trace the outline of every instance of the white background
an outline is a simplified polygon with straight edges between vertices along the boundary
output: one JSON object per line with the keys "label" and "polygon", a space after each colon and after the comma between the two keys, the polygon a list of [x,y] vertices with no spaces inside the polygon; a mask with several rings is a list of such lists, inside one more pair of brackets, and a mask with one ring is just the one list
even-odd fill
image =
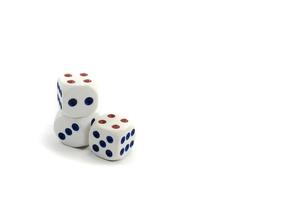
{"label": "white background", "polygon": [[[299,1],[278,0],[227,1],[157,0],[145,1],[141,0],[77,1],[56,0],[46,1],[37,0],[21,1],[0,1],[0,81],[1,97],[0,101],[1,123],[0,154],[0,199],[196,199],[290,199],[300,199],[300,134],[300,77],[300,6]],[[87,149],[73,149],[59,143],[52,130],[53,121],[57,110],[56,93],[56,77],[65,72],[81,71],[88,72],[98,78],[100,100],[99,113],[114,112],[123,113],[135,122],[137,133],[136,146],[131,155],[120,162],[107,162],[96,157]]]}

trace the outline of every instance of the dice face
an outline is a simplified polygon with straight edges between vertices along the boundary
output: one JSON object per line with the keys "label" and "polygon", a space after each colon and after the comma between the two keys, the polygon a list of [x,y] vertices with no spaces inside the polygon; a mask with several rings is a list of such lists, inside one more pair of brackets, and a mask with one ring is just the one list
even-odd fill
{"label": "dice face", "polygon": [[74,74],[66,73],[58,79],[57,84],[57,94],[58,104],[63,114],[69,117],[77,118],[82,117],[86,117],[93,113],[96,109],[98,104],[98,96],[96,91],[96,87],[93,80],[89,76],[87,73]]}
{"label": "dice face", "polygon": [[94,118],[94,114],[84,118],[70,118],[62,114],[62,111],[59,111],[56,116],[54,124],[54,131],[58,139],[64,144],[73,147],[81,147],[88,146],[88,135],[90,130],[91,124]]}
{"label": "dice face", "polygon": [[130,152],[134,145],[135,139],[135,129],[131,123],[127,118],[118,115],[112,114],[106,114],[108,115],[96,116],[95,120],[90,130],[89,135],[89,145],[92,152],[99,157],[108,160],[119,160],[126,156]]}

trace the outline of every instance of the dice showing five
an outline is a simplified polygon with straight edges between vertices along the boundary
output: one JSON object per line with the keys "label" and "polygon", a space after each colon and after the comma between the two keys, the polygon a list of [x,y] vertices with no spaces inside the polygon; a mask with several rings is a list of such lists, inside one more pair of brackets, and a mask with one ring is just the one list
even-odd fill
{"label": "dice showing five", "polygon": [[82,118],[71,118],[63,115],[61,110],[59,111],[56,116],[54,124],[54,131],[57,136],[62,143],[69,146],[74,147],[81,147],[88,146],[88,136],[91,126],[91,122],[94,118],[94,114],[91,114],[90,116]]}
{"label": "dice showing five", "polygon": [[63,114],[69,117],[76,118],[82,117],[86,117],[93,113],[96,109],[98,104],[98,97],[96,89],[94,82],[87,73],[73,74],[67,73],[60,77],[57,82],[57,97],[60,108]]}
{"label": "dice showing five", "polygon": [[130,121],[126,118],[118,115],[112,114],[106,114],[108,115],[96,116],[89,133],[89,145],[93,153],[99,157],[108,160],[120,160],[130,152],[134,144],[135,136],[135,129]]}

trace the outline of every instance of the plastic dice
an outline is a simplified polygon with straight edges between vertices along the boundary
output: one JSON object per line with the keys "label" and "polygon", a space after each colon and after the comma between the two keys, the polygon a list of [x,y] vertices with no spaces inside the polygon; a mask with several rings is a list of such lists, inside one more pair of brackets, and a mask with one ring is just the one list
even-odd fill
{"label": "plastic dice", "polygon": [[89,135],[89,145],[92,152],[97,156],[107,160],[119,160],[126,156],[131,150],[134,145],[135,139],[135,129],[131,122],[125,117],[120,116],[115,114],[108,114],[104,115],[95,117],[95,120],[90,130]]}
{"label": "plastic dice", "polygon": [[74,118],[86,117],[93,113],[96,109],[98,104],[98,97],[96,89],[94,82],[87,73],[81,73],[77,74],[65,73],[64,75],[58,78],[57,85],[57,97],[59,105],[63,115]]}

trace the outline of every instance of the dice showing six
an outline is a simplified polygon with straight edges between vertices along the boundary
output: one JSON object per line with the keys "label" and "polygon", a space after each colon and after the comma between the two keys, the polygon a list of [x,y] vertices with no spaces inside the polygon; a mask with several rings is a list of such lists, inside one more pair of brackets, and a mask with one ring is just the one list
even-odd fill
{"label": "dice showing six", "polygon": [[96,87],[93,80],[89,76],[87,73],[74,74],[66,73],[58,79],[57,84],[57,97],[60,108],[62,110],[62,114],[73,118],[86,117],[93,113],[96,109],[98,104],[98,96],[96,91]]}
{"label": "dice showing six", "polygon": [[135,136],[135,130],[133,126],[130,121],[126,118],[118,115],[112,114],[106,114],[108,115],[96,116],[95,120],[90,130],[89,137],[89,145],[92,152],[96,155],[104,159],[109,160],[120,160],[129,153],[132,148],[134,144]]}
{"label": "dice showing six", "polygon": [[81,147],[88,146],[88,135],[90,130],[91,124],[92,119],[94,118],[94,114],[91,115],[87,117],[81,118],[70,118],[62,114],[62,111],[59,111],[56,116],[54,124],[54,131],[57,137],[61,140],[63,144],[73,147]]}

